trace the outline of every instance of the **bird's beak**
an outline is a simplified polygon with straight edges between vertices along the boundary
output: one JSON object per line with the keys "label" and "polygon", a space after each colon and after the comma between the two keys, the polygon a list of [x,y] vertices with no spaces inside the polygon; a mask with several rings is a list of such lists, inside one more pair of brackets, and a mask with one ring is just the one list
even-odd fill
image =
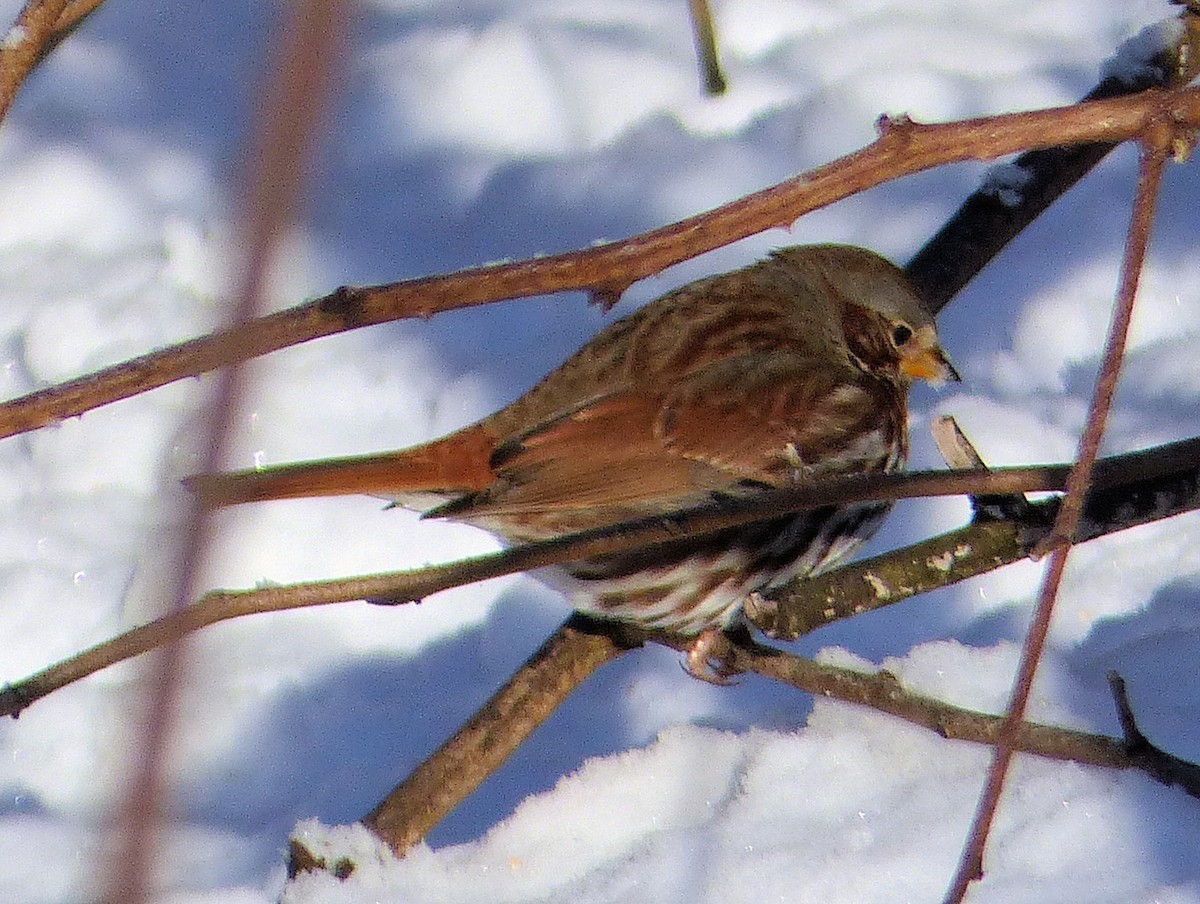
{"label": "bird's beak", "polygon": [[937,345],[920,349],[911,354],[903,356],[899,366],[900,373],[911,379],[922,379],[935,385],[940,385],[946,382],[960,382],[961,378],[944,351]]}

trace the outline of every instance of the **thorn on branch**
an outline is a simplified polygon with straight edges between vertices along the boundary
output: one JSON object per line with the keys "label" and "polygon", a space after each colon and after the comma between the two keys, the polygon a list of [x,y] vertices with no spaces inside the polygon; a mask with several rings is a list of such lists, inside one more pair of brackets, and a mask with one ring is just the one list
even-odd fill
{"label": "thorn on branch", "polygon": [[10,716],[15,720],[19,718],[24,709],[28,707],[32,701],[20,685],[6,684],[0,690],[0,716]]}
{"label": "thorn on branch", "polygon": [[330,294],[319,300],[317,307],[320,312],[333,318],[348,327],[352,327],[362,322],[363,304],[363,294],[358,290],[350,286],[342,285]]}
{"label": "thorn on branch", "polygon": [[627,282],[624,283],[610,283],[589,289],[589,304],[596,305],[607,315],[619,302],[631,283]]}
{"label": "thorn on branch", "polygon": [[877,135],[881,138],[887,137],[895,133],[911,132],[918,124],[906,113],[894,115],[883,113],[876,119],[875,126]]}

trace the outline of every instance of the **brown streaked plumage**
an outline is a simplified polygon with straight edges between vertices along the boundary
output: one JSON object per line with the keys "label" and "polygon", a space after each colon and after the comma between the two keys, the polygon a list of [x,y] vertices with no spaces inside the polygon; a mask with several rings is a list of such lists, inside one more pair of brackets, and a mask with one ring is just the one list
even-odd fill
{"label": "brown streaked plumage", "polygon": [[[609,326],[524,396],[480,422],[431,443],[391,453],[192,478],[191,485],[212,505],[292,497],[361,493],[388,497],[436,516],[477,524],[512,542],[539,539],[675,510],[713,499],[840,474],[888,471],[904,466],[907,448],[907,389],[911,379],[958,379],[937,341],[934,323],[900,270],[871,252],[844,245],[787,248],[748,268],[690,283]],[[882,503],[816,510],[638,552],[616,554],[563,567],[559,572],[574,607],[602,615],[695,634],[728,625],[749,593],[831,566],[871,534],[888,511]],[[703,662],[691,661],[691,671],[705,678]]]}

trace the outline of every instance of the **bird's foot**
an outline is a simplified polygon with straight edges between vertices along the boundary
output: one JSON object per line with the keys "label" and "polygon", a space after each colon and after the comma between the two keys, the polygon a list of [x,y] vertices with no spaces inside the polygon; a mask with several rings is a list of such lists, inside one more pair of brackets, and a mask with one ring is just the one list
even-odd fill
{"label": "bird's foot", "polygon": [[730,679],[740,671],[730,663],[731,642],[723,630],[719,628],[709,628],[698,635],[686,655],[683,667],[689,674],[698,679],[717,686],[729,686],[735,683]]}

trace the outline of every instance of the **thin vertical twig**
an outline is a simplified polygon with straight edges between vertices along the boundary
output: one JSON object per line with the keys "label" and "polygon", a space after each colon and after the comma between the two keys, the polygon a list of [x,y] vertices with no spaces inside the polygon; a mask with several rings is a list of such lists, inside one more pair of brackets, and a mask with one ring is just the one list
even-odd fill
{"label": "thin vertical twig", "polygon": [[[250,147],[248,201],[245,219],[246,253],[241,263],[228,322],[229,327],[251,320],[260,306],[267,271],[279,233],[290,223],[300,196],[302,181],[319,128],[346,23],[345,0],[306,0],[285,8],[276,62],[261,105],[264,117]],[[142,733],[137,743],[131,780],[118,814],[117,839],[102,900],[114,904],[142,904],[149,901],[157,836],[164,798],[166,749],[176,721],[178,699],[184,671],[184,649],[177,637],[163,647],[149,667],[145,685],[150,694]],[[201,435],[207,440],[203,456],[206,471],[218,471],[226,458],[243,385],[240,369],[233,365],[220,372]],[[182,545],[173,581],[172,610],[180,613],[194,594],[212,540],[209,510],[195,501],[186,513]]]}
{"label": "thin vertical twig", "polygon": [[716,42],[715,30],[709,0],[689,0],[688,5],[703,88],[706,94],[713,96],[723,94],[727,89],[727,83],[721,68]]}
{"label": "thin vertical twig", "polygon": [[1079,526],[1084,503],[1118,379],[1139,280],[1145,256],[1163,169],[1174,137],[1174,128],[1164,122],[1143,140],[1138,185],[1124,252],[1116,305],[1085,429],[1052,534],[1042,548],[1053,549],[1040,591],[1034,617],[1023,650],[1011,696],[967,842],[956,873],[945,899],[946,904],[960,904],[971,884],[983,876],[983,854],[1014,750],[1016,734],[1023,722],[1032,684],[1044,646],[1052,613],[1070,549]]}

